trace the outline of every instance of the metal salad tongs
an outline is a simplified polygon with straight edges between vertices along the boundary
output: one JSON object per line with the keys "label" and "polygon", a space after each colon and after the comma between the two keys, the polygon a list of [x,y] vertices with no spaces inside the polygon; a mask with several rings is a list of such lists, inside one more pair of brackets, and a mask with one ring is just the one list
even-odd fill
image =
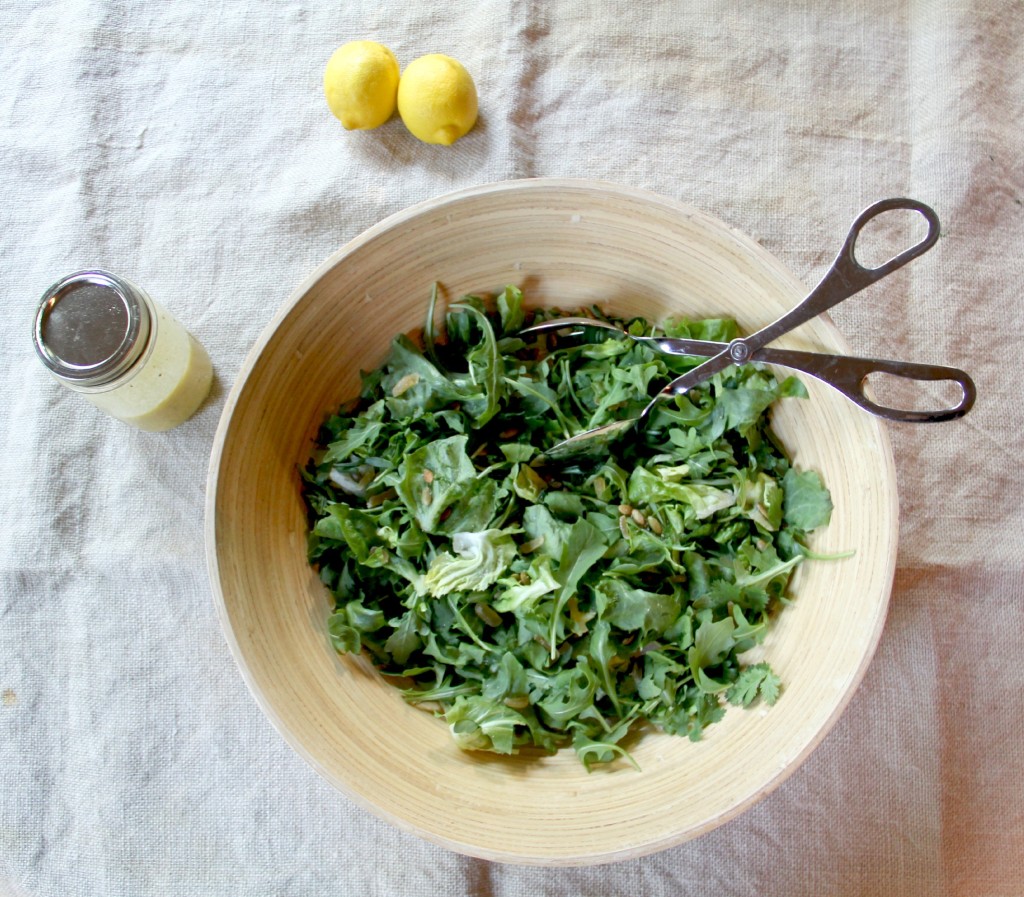
{"label": "metal salad tongs", "polygon": [[[778,365],[804,372],[832,386],[862,408],[880,417],[900,422],[936,422],[956,419],[970,411],[977,393],[973,382],[967,373],[951,367],[769,348],[767,344],[897,270],[932,247],[940,234],[938,216],[929,206],[911,199],[895,198],[879,201],[863,211],[854,222],[835,261],[818,284],[801,303],[770,324],[751,335],[726,343],[654,336],[636,337],[605,321],[576,317],[557,318],[519,331],[524,334],[584,327],[609,329],[668,354],[709,357],[706,361],[664,386],[636,417],[620,420],[574,435],[544,452],[549,457],[570,457],[599,451],[621,435],[642,423],[661,400],[685,393],[730,365],[754,362]],[[876,268],[861,266],[855,256],[856,240],[869,221],[886,212],[898,209],[913,210],[925,218],[929,230],[923,239]],[[904,410],[879,405],[865,393],[866,377],[877,372],[917,381],[952,381],[959,385],[963,396],[954,406],[936,411]]]}

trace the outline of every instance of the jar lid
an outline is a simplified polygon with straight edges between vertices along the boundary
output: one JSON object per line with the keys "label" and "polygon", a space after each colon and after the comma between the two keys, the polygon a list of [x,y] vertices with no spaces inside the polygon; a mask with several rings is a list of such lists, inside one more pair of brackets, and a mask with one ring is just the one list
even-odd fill
{"label": "jar lid", "polygon": [[149,308],[139,289],[125,280],[105,271],[94,269],[74,273],[60,280],[44,293],[36,314],[34,332],[35,348],[44,365],[56,376],[86,386],[100,386],[111,382],[131,368],[146,347],[152,326]]}

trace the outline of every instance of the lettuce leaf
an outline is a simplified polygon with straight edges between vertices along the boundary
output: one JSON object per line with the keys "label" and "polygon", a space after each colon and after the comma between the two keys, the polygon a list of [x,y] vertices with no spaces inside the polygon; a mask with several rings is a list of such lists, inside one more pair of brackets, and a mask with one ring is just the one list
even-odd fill
{"label": "lettuce leaf", "polygon": [[434,558],[423,579],[424,588],[432,597],[439,597],[454,592],[483,590],[495,583],[516,556],[517,548],[511,536],[503,530],[492,529],[479,532],[462,532],[454,534],[451,542],[454,555],[447,552],[438,553]]}

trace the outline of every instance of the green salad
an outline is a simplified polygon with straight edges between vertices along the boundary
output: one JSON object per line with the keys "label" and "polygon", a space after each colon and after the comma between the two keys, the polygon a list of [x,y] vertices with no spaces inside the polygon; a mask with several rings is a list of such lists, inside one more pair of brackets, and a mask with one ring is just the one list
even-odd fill
{"label": "green salad", "polygon": [[[603,457],[555,461],[543,452],[574,433],[639,413],[656,389],[704,359],[667,356],[606,331],[520,337],[523,326],[569,313],[526,309],[521,292],[511,285],[495,297],[468,296],[446,308],[443,339],[434,329],[436,288],[430,302],[421,346],[399,335],[384,367],[365,375],[359,398],[325,420],[313,456],[301,474],[310,517],[309,558],[336,601],[326,626],[339,653],[365,652],[408,700],[442,715],[459,747],[509,754],[529,745],[550,752],[571,745],[587,768],[628,756],[629,733],[647,725],[695,740],[732,705],[773,704],[783,684],[766,662],[744,664],[742,655],[762,640],[796,566],[809,557],[804,535],[828,522],[833,505],[818,473],[793,468],[769,428],[767,411],[779,400],[807,398],[803,384],[756,365],[732,366],[685,395],[660,404],[640,430],[617,441]],[[657,333],[726,342],[738,335],[734,321],[717,319],[666,322]],[[638,335],[655,332],[645,319],[607,319]]]}

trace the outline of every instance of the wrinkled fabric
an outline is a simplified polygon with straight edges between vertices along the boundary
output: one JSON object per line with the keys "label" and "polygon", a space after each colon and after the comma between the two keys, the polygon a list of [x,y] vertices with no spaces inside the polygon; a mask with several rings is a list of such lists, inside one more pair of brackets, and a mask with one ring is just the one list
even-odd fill
{"label": "wrinkled fabric", "polygon": [[[0,7],[0,268],[0,416],[0,893],[18,895],[471,895],[475,897],[714,895],[1019,896],[1024,872],[1024,537],[1018,347],[1024,328],[1024,152],[1024,5],[1018,0],[851,0],[847,3],[642,0],[453,0],[447,4],[98,0],[13,0]],[[740,817],[693,841],[640,860],[582,869],[521,868],[464,858],[391,827],[336,793],[284,744],[247,692],[216,621],[204,557],[202,517],[207,463],[222,403],[250,347],[292,289],[327,255],[371,225],[413,203],[483,182],[535,176],[587,176],[644,188],[696,205],[760,241],[810,287],[826,269],[857,212],[880,197],[909,195],[934,206],[944,234],[928,255],[832,312],[856,353],[966,367],[978,385],[978,405],[952,424],[890,426],[900,487],[901,537],[891,609],[876,657],[844,715],[791,778]],[[144,434],[108,418],[50,380],[33,355],[29,331],[37,297],[58,277],[89,265],[105,267],[143,284],[205,344],[216,366],[214,393],[193,420],[166,434]],[[340,43],[366,37],[389,45],[403,64],[426,52],[453,54],[474,74],[482,103],[478,127],[449,149],[418,144],[396,118],[374,132],[345,132],[326,109],[320,81],[325,61]]]}

